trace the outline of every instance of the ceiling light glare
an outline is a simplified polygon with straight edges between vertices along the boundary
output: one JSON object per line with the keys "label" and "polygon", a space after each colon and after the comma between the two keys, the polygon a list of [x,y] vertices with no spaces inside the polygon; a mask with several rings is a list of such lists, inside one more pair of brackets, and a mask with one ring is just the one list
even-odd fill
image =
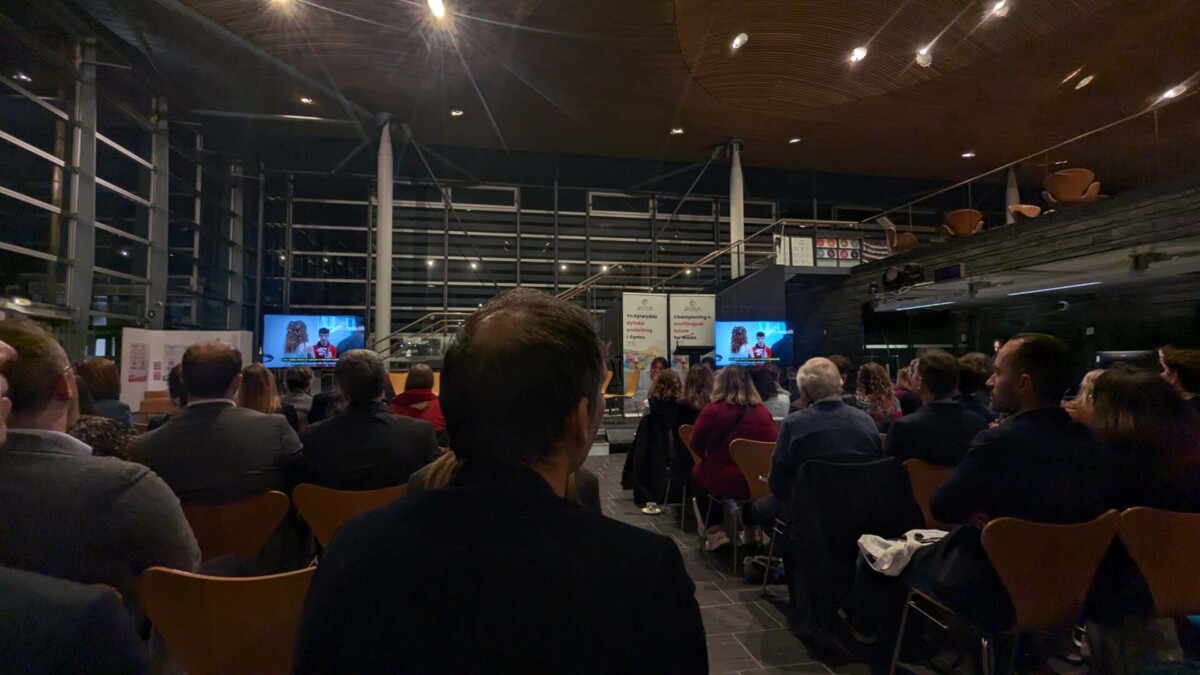
{"label": "ceiling light glare", "polygon": [[14,76],[16,80],[27,83],[31,82],[32,78],[26,74],[22,72],[17,72]]}
{"label": "ceiling light glare", "polygon": [[1160,100],[1168,100],[1176,98],[1187,91],[1187,86],[1182,84],[1167,90],[1161,95]]}
{"label": "ceiling light glare", "polygon": [[427,266],[431,267],[434,265],[434,261],[432,260],[427,260]]}
{"label": "ceiling light glare", "polygon": [[1075,90],[1079,90],[1089,85],[1094,79],[1094,75],[1089,75],[1079,80],[1080,81],[1074,86]]}
{"label": "ceiling light glare", "polygon": [[472,270],[477,269],[477,263],[473,262],[471,262],[470,265],[470,267]]}
{"label": "ceiling light glare", "polygon": [[610,268],[606,265],[603,265],[601,269],[602,272],[607,272],[609,269]]}
{"label": "ceiling light glare", "polygon": [[1010,8],[1006,0],[999,0],[992,6],[991,15],[1001,18],[1006,17]]}
{"label": "ceiling light glare", "polygon": [[1062,80],[1060,84],[1065,84],[1081,73],[1082,69],[1083,68],[1077,68]]}
{"label": "ceiling light glare", "polygon": [[688,269],[685,269],[685,275],[691,275],[692,271],[689,267]]}
{"label": "ceiling light glare", "polygon": [[973,158],[977,155],[974,151],[966,151],[961,154],[962,158],[968,159]]}
{"label": "ceiling light glare", "polygon": [[801,142],[803,138],[797,137],[793,137],[788,140],[789,145],[790,144],[797,144]]}
{"label": "ceiling light glare", "polygon": [[932,56],[929,52],[930,48],[928,45],[919,50],[915,58],[917,64],[922,67],[929,67],[932,63]]}
{"label": "ceiling light glare", "polygon": [[560,268],[562,271],[566,271],[567,269],[567,265],[564,264],[560,266]]}
{"label": "ceiling light glare", "polygon": [[748,42],[748,34],[744,33],[740,33],[732,40],[732,48],[736,50],[741,48],[743,46]]}
{"label": "ceiling light glare", "polygon": [[428,0],[428,5],[434,17],[440,20],[444,18],[446,13],[445,6],[442,0]]}
{"label": "ceiling light glare", "polygon": [[12,303],[19,306],[31,306],[32,304],[31,299],[19,296],[14,296],[10,299]]}
{"label": "ceiling light glare", "polygon": [[464,115],[464,111],[460,109],[452,109],[449,114],[453,117],[460,117]]}
{"label": "ceiling light glare", "polygon": [[323,257],[322,260],[325,263],[327,263],[331,260],[327,257]]}
{"label": "ceiling light glare", "polygon": [[859,62],[864,60],[867,54],[867,49],[864,45],[863,47],[858,47],[853,50],[850,57],[850,61],[855,62]]}
{"label": "ceiling light glare", "polygon": [[299,99],[301,103],[306,105],[310,105],[314,104],[314,100],[312,98],[306,97],[302,97]]}
{"label": "ceiling light glare", "polygon": [[670,135],[681,135],[684,133],[684,129],[681,127],[675,127],[670,130]]}
{"label": "ceiling light glare", "polygon": [[1053,166],[1063,165],[1067,164],[1069,160],[1060,160],[1058,161],[1053,162]]}
{"label": "ceiling light glare", "polygon": [[286,256],[282,254],[279,257],[280,262],[281,261],[285,261],[286,260]]}

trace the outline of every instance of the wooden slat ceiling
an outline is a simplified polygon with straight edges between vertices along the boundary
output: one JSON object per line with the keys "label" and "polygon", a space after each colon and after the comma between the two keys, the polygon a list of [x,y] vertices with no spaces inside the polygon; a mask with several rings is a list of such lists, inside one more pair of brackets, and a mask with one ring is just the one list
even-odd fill
{"label": "wooden slat ceiling", "polygon": [[[1191,92],[1200,86],[1200,10],[1195,0],[1007,0],[1008,16],[986,18],[994,1],[924,0],[444,0],[454,16],[439,25],[422,0],[184,0],[188,5],[317,80],[334,82],[352,101],[412,123],[417,136],[433,144],[693,162],[732,137],[745,139],[747,165],[953,180],[961,179],[1146,108],[1165,89],[1191,78]],[[1160,111],[1157,148],[1152,120],[1145,118],[1058,152],[1049,159],[1091,166],[1108,186],[1146,183],[1147,171],[1162,176],[1200,167],[1200,97],[1191,97]],[[346,116],[338,101],[319,98],[312,107],[297,103],[304,89],[171,13],[169,26],[156,17],[146,25],[160,60],[184,69],[198,54],[227,70],[238,95],[197,107],[241,109],[248,112]],[[915,51],[935,39],[932,67],[920,68],[913,61]],[[851,65],[847,56],[860,44],[870,47],[866,60]],[[330,129],[292,125],[286,132],[328,133]],[[749,42],[736,52],[729,43],[743,31]],[[1078,78],[1095,75],[1090,87],[1074,90]],[[667,135],[672,126],[685,127],[682,136]],[[448,115],[452,107],[466,111],[461,118]]]}

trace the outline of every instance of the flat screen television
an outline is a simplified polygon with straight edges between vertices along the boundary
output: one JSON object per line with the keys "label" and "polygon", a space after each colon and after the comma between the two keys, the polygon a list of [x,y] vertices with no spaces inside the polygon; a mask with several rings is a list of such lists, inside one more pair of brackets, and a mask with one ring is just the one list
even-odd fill
{"label": "flat screen television", "polygon": [[769,362],[790,366],[792,350],[792,331],[784,321],[716,321],[715,326],[715,358],[717,367],[733,365],[751,366]]}
{"label": "flat screen television", "polygon": [[263,321],[262,344],[262,361],[267,368],[285,368],[298,365],[313,367],[332,367],[340,354],[351,349],[365,348],[365,337],[363,317],[351,315],[266,314]]}

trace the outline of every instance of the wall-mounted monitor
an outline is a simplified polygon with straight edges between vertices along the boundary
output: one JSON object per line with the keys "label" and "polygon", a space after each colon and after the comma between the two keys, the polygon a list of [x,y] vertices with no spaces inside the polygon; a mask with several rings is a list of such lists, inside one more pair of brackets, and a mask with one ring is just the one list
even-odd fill
{"label": "wall-mounted monitor", "polygon": [[297,365],[305,365],[311,367],[332,367],[341,353],[365,347],[365,338],[363,316],[349,315],[266,314],[263,321],[262,344],[262,362],[269,368],[285,368]]}
{"label": "wall-mounted monitor", "polygon": [[790,365],[792,351],[792,331],[784,321],[716,321],[715,326],[715,356],[718,367],[733,365],[751,366],[768,362],[786,365]]}

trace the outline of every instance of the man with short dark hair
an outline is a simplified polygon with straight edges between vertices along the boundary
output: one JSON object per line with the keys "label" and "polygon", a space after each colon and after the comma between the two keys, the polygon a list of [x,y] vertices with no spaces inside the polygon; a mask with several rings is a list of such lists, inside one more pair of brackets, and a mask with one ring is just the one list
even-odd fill
{"label": "man with short dark hair", "polygon": [[[998,415],[988,406],[983,397],[987,395],[986,384],[992,373],[991,359],[982,353],[972,352],[958,358],[959,370],[959,394],[956,398],[963,406],[967,410],[983,417],[989,424],[997,419]],[[989,401],[991,396],[986,396]]]}
{"label": "man with short dark hair", "polygon": [[189,346],[182,358],[182,373],[188,400],[187,406],[171,423],[137,438],[130,445],[132,459],[147,466],[166,481],[184,503],[216,503],[239,500],[269,490],[289,491],[294,481],[294,463],[301,457],[301,443],[285,417],[277,414],[266,414],[236,406],[235,398],[241,384],[242,355],[238,349],[216,340]]}
{"label": "man with short dark hair", "polygon": [[82,583],[103,583],[118,589],[130,607],[137,606],[137,577],[145,568],[157,565],[192,571],[199,562],[198,546],[176,498],[160,478],[142,466],[105,457],[93,457],[91,448],[65,433],[72,421],[75,378],[66,355],[51,335],[32,321],[0,321],[0,340],[16,352],[0,368],[0,377],[11,387],[0,406],[3,413],[11,402],[7,434],[0,458],[0,564]]}
{"label": "man with short dark hair", "polygon": [[934,350],[923,353],[917,360],[916,376],[912,384],[924,404],[913,413],[894,421],[889,430],[884,446],[884,454],[901,460],[918,459],[945,466],[956,466],[964,457],[971,442],[978,433],[987,428],[987,422],[981,417],[967,410],[953,398],[959,379],[958,360],[944,351]]}
{"label": "man with short dark hair", "polygon": [[605,350],[594,329],[593,317],[577,306],[536,291],[519,289],[500,295],[466,320],[457,342],[447,351],[441,379],[443,409],[460,467],[447,487],[411,496],[345,524],[324,554],[309,594],[297,641],[296,673],[359,672],[707,672],[705,636],[693,588],[677,546],[667,538],[609,519],[565,500],[569,474],[584,464],[603,413],[601,387],[605,372]]}
{"label": "man with short dark hair", "polygon": [[412,473],[434,460],[440,453],[433,427],[429,423],[392,414],[383,400],[388,374],[385,364],[376,353],[363,349],[346,351],[338,360],[334,373],[335,382],[348,404],[344,413],[312,425],[304,434],[302,469],[305,482],[342,490],[367,490],[405,484]]}
{"label": "man with short dark hair", "polygon": [[328,360],[336,359],[338,357],[337,348],[329,342],[330,331],[328,327],[321,327],[318,331],[318,342],[313,348],[314,357],[317,359]]}

